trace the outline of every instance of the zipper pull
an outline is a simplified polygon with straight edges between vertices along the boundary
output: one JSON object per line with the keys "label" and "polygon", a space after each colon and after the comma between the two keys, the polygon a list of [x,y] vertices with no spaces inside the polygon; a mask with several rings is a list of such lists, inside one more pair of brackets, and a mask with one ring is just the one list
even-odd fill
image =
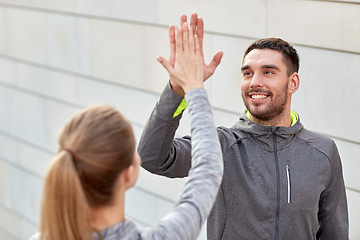
{"label": "zipper pull", "polygon": [[291,181],[290,170],[289,165],[286,165],[286,169],[287,181],[287,193],[288,191],[287,198],[287,203],[291,203]]}

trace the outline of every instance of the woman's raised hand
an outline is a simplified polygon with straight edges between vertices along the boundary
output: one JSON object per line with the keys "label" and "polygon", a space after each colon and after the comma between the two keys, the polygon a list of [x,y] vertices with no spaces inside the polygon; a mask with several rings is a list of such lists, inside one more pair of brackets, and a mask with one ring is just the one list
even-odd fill
{"label": "woman's raised hand", "polygon": [[168,72],[172,81],[178,86],[181,87],[184,92],[185,93],[195,88],[199,88],[203,87],[204,73],[204,63],[202,51],[198,35],[194,32],[196,31],[184,21],[177,29],[176,40],[176,53],[174,66],[169,62],[160,57],[157,58],[158,60],[164,67]]}
{"label": "woman's raised hand", "polygon": [[[205,64],[204,59],[203,49],[204,27],[203,19],[198,17],[197,13],[193,13],[190,20],[191,32],[188,33],[196,34],[199,40],[200,51],[203,61],[204,66],[203,69],[203,81],[207,80],[214,73],[222,58],[224,52],[220,51],[216,52],[209,64]],[[174,67],[177,52],[176,51],[177,38],[175,38],[175,29],[174,25],[169,27],[170,52],[168,60],[162,57],[157,58],[160,63],[164,66],[168,64]],[[184,91],[182,87],[178,85],[174,79],[173,80],[170,75],[170,84],[174,92],[180,96],[184,98]],[[183,14],[180,18],[180,28],[187,22],[187,16]]]}

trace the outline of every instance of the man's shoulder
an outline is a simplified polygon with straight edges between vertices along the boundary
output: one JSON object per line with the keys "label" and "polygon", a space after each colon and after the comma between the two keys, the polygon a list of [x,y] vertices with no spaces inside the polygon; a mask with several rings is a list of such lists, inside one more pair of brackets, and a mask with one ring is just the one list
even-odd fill
{"label": "man's shoulder", "polygon": [[319,151],[324,153],[325,155],[329,156],[329,154],[333,153],[334,149],[337,149],[336,145],[334,140],[328,136],[303,128],[303,129],[296,134],[298,138],[302,139],[304,141],[309,145],[313,147]]}
{"label": "man's shoulder", "polygon": [[323,142],[327,144],[333,143],[335,141],[329,137],[323,134],[318,133],[305,128],[302,128],[296,135],[305,141],[310,143],[317,142]]}

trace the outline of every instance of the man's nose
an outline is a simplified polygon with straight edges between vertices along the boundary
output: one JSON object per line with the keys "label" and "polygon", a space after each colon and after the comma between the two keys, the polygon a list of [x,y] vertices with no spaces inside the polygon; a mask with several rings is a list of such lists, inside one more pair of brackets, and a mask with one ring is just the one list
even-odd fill
{"label": "man's nose", "polygon": [[255,73],[254,74],[251,81],[250,86],[252,88],[261,88],[263,85],[263,79],[261,75],[262,74]]}

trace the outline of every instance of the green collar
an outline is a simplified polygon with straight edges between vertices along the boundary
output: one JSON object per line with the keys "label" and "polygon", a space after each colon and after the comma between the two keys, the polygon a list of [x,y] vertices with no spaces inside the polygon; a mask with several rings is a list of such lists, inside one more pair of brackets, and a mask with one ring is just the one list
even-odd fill
{"label": "green collar", "polygon": [[[293,126],[298,120],[298,114],[293,111],[291,111],[291,126]],[[251,118],[250,113],[248,109],[246,109],[245,112],[247,117],[251,120]]]}

